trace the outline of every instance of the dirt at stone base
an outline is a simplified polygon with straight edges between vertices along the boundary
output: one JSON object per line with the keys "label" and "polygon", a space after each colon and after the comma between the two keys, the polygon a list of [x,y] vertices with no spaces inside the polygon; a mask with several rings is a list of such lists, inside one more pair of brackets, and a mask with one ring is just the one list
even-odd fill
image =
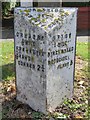
{"label": "dirt at stone base", "polygon": [[55,111],[52,113],[47,114],[49,115],[44,115],[41,113],[36,112],[33,110],[27,105],[23,104],[20,102],[16,100],[16,95],[15,80],[8,81],[0,83],[0,86],[3,91],[0,95],[2,99],[2,117],[7,119],[8,118],[26,118],[24,119],[29,118],[29,119],[34,118],[36,120],[41,120],[52,119],[68,118],[66,119],[71,120],[75,118],[81,119],[82,118],[84,119],[88,117],[88,77],[86,75],[87,70],[85,70],[85,66],[89,65],[88,64],[87,62],[82,60],[80,56],[78,56],[76,57],[75,72],[74,89],[74,95],[72,99],[69,99],[65,101],[62,105],[57,107]]}

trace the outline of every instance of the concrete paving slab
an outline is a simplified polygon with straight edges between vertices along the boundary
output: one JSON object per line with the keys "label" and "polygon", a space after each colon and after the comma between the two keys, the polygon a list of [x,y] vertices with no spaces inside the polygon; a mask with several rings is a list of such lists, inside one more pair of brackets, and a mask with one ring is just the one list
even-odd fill
{"label": "concrete paving slab", "polygon": [[[1,41],[10,40],[14,40],[14,29],[13,28],[11,29],[8,28],[8,29],[3,28],[2,31],[2,39],[0,39],[0,41],[3,40]],[[80,35],[82,36],[77,35],[77,41],[82,42],[90,42],[90,36]]]}
{"label": "concrete paving slab", "polygon": [[90,36],[77,36],[77,41],[80,42],[90,42]]}
{"label": "concrete paving slab", "polygon": [[5,41],[14,41],[14,39],[0,39],[0,42]]}
{"label": "concrete paving slab", "polygon": [[2,39],[10,39],[14,38],[14,30],[12,29],[2,29]]}

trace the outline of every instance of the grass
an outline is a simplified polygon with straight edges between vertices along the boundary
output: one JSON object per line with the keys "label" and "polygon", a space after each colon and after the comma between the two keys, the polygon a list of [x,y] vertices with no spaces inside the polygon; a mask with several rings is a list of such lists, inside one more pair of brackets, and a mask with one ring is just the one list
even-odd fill
{"label": "grass", "polygon": [[81,56],[82,59],[87,61],[89,57],[89,50],[88,46],[90,45],[90,41],[89,43],[83,42],[77,42],[76,49],[76,54],[77,56]]}
{"label": "grass", "polygon": [[[90,49],[89,45],[90,47],[90,42],[86,43],[87,42],[77,42],[76,49],[76,54],[77,56],[81,56],[82,60],[84,60],[89,62],[90,60]],[[89,63],[87,67],[86,65],[83,69],[83,71],[84,75],[85,75],[89,78],[90,78],[90,74],[89,73],[90,70]]]}
{"label": "grass", "polygon": [[[0,60],[2,57],[2,64],[0,61],[0,70],[2,67],[2,79],[5,80],[11,80],[15,79],[14,64],[14,42],[12,41],[6,41],[4,42],[0,42]],[[77,42],[76,51],[76,55],[81,56],[82,59],[84,60],[88,60],[88,44],[86,43]],[[71,111],[76,111],[76,110],[81,108],[82,106],[83,108],[82,104],[71,103],[71,101],[66,101],[65,104],[69,107]],[[64,118],[68,117],[68,114],[65,114],[65,115],[61,113],[57,114],[56,113],[52,116],[56,118]],[[42,117],[43,115],[41,113],[37,112],[33,112],[32,115],[33,118],[37,119]],[[7,109],[3,112],[6,112],[7,114]],[[88,69],[85,69],[85,74],[87,70]],[[1,53],[1,49],[2,47],[2,51]]]}
{"label": "grass", "polygon": [[13,41],[2,41],[4,42],[0,42],[0,49],[2,46],[2,65],[8,64],[9,63],[13,63],[14,61],[14,45]]}
{"label": "grass", "polygon": [[[14,42],[12,41],[2,41],[4,42],[0,42],[0,59],[2,58],[2,63],[1,60],[0,61],[0,70],[2,70],[2,79],[5,80],[9,80],[14,79],[15,74],[14,71]],[[76,55],[78,56],[82,56],[80,57],[84,60],[88,60],[88,43],[81,42],[77,42],[76,49]]]}
{"label": "grass", "polygon": [[9,80],[14,79],[15,74],[14,71],[14,45],[13,41],[2,41],[4,42],[0,42],[0,52],[1,50],[0,55],[0,61],[1,61],[2,58],[2,62],[0,62],[0,67],[0,68],[2,71],[2,80]]}

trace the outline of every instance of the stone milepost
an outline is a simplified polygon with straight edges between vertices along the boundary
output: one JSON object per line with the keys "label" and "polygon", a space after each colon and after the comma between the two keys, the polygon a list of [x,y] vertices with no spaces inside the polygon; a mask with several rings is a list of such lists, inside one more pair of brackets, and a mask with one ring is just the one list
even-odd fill
{"label": "stone milepost", "polygon": [[18,7],[20,8],[15,8],[14,14],[15,18],[14,20],[15,38],[15,50],[16,72],[16,79],[17,95],[17,99],[22,102],[27,104],[35,110],[40,112],[47,113],[47,111],[53,111],[56,107],[62,103],[65,98],[69,98],[72,97],[73,93],[74,68],[75,48],[76,29],[77,13],[77,8],[44,8],[46,7],[40,8],[34,8],[32,7],[28,8],[24,8]]}

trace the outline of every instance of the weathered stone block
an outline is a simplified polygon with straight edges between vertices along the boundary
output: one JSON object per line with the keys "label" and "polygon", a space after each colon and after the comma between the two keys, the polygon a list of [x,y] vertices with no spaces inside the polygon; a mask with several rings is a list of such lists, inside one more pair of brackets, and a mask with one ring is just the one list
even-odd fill
{"label": "weathered stone block", "polygon": [[70,98],[73,94],[74,71],[75,55],[76,22],[77,16],[77,9],[75,8],[15,8],[15,22],[14,20],[15,26],[15,47],[16,69],[16,78],[17,94],[17,98],[18,100],[31,106],[34,110],[43,112],[44,114],[45,112],[54,110],[58,105],[62,103],[65,98]]}

